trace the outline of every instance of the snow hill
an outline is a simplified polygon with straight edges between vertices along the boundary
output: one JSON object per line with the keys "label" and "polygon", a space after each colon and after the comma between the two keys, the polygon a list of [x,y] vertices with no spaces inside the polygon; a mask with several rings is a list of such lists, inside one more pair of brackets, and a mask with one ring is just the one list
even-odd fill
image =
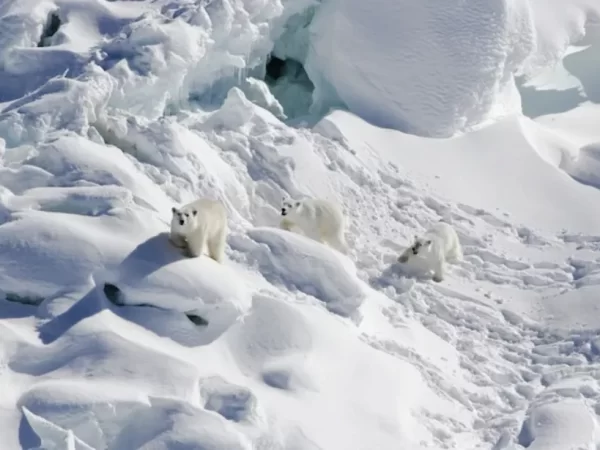
{"label": "snow hill", "polygon": [[[431,449],[556,450],[600,448],[600,128],[600,4],[595,0],[392,1],[388,0],[2,0],[0,10],[0,426],[3,450],[200,450],[360,450]],[[171,208],[199,196],[222,199],[228,209],[230,232],[223,266],[207,258],[185,259],[167,241]],[[278,229],[280,201],[285,195],[322,197],[340,202],[348,219],[349,256],[343,255],[307,237]],[[395,260],[413,238],[441,219],[454,225],[466,255],[439,284]]]}

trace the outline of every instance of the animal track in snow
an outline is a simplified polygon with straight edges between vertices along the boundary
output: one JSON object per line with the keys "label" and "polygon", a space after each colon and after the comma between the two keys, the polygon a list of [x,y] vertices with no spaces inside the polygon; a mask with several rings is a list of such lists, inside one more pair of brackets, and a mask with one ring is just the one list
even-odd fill
{"label": "animal track in snow", "polygon": [[216,412],[228,420],[236,422],[250,421],[257,418],[258,405],[256,397],[249,389],[229,383],[221,377],[216,376],[200,380],[199,384],[200,394],[205,409]]}

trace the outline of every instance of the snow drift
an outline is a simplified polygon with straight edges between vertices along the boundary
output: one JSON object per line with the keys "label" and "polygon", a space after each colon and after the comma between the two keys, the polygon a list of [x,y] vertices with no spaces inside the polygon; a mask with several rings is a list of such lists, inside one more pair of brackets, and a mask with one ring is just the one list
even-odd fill
{"label": "snow drift", "polygon": [[383,0],[372,2],[334,0],[324,3],[316,14],[311,28],[312,40],[306,66],[315,87],[316,107],[324,108],[341,101],[353,112],[374,124],[421,135],[443,137],[467,130],[496,118],[521,111],[521,100],[515,81],[517,75],[531,75],[559,62],[569,45],[579,42],[585,35],[585,27],[599,16],[600,7],[593,2],[574,2],[565,7],[563,1],[549,5],[545,2],[498,0],[487,2],[430,1],[418,2],[390,2]]}

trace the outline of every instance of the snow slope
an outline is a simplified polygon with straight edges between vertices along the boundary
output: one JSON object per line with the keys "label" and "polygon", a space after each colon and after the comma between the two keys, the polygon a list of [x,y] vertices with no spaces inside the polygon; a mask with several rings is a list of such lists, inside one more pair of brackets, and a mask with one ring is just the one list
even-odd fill
{"label": "snow slope", "polygon": [[[597,414],[600,410],[600,323],[597,318],[600,266],[598,141],[592,57],[573,62],[587,100],[563,110],[537,105],[533,120],[519,113],[526,85],[515,86],[514,75],[548,69],[555,60],[570,68],[565,50],[585,34],[593,53],[597,4],[583,0],[553,4],[501,2],[473,5],[465,2],[373,3],[253,0],[192,1],[14,0],[0,4],[0,151],[0,423],[4,449],[148,449],[358,450],[410,448],[535,449],[596,448],[600,443]],[[228,209],[230,232],[223,266],[207,258],[185,259],[167,241],[170,208],[200,195],[221,199]],[[302,235],[278,229],[280,200],[285,195],[322,197],[340,201],[348,218],[348,257]],[[455,225],[466,254],[441,284],[395,260],[412,238],[440,219]],[[263,78],[270,53],[302,63],[314,86],[311,116],[286,123],[278,96],[295,103],[284,78],[271,93]],[[533,77],[533,103],[540,100],[542,81]],[[337,110],[320,117],[332,105],[343,105],[352,112]]]}

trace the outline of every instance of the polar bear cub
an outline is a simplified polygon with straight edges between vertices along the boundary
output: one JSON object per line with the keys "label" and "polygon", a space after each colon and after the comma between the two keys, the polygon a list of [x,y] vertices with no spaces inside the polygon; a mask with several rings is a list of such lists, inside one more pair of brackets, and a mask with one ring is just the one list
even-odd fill
{"label": "polar bear cub", "polygon": [[434,271],[433,280],[440,283],[444,278],[445,266],[445,262],[455,262],[461,260],[463,256],[461,245],[457,234],[454,228],[450,225],[444,222],[438,222],[429,229],[420,237],[416,235],[413,244],[402,253],[398,258],[398,262],[403,263],[408,262],[410,258],[419,255],[423,256],[426,260],[430,269]]}
{"label": "polar bear cub", "polygon": [[205,247],[207,247],[209,257],[220,263],[223,261],[226,238],[228,230],[227,223],[227,212],[222,202],[206,198],[200,198],[179,208],[173,207],[170,234],[169,239],[173,245],[183,249],[184,256],[197,257],[201,255]]}
{"label": "polar bear cub", "polygon": [[345,218],[341,208],[338,204],[322,199],[311,198],[300,200],[296,200],[284,197],[282,200],[281,211],[282,219],[280,223],[281,228],[290,231],[296,226],[302,230],[305,234],[317,234],[319,242],[329,245],[344,254],[348,254],[348,248],[344,237],[345,229]]}

